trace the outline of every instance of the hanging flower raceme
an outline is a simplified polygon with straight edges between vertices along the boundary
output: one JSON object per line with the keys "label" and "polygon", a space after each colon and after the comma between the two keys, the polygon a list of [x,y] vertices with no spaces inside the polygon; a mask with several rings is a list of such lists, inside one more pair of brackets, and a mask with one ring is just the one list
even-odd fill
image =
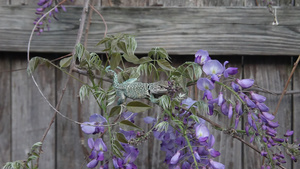
{"label": "hanging flower raceme", "polygon": [[[45,17],[44,16],[49,10],[55,6],[54,2],[56,2],[53,0],[39,0],[37,4],[39,6],[36,10],[35,14],[39,16],[35,19],[34,24],[38,26],[36,28],[35,30],[38,34],[38,35],[42,33],[45,29],[46,27],[49,32],[49,23],[51,23],[51,17],[52,17],[57,20],[56,16],[55,16],[58,12],[59,14],[59,9],[57,8],[54,9],[54,13],[53,11],[49,12],[49,15]],[[64,5],[60,5],[59,7],[64,11],[66,12],[66,9]],[[42,21],[38,22],[38,20],[42,17],[44,17]],[[72,2],[73,2],[73,0],[69,0]]]}

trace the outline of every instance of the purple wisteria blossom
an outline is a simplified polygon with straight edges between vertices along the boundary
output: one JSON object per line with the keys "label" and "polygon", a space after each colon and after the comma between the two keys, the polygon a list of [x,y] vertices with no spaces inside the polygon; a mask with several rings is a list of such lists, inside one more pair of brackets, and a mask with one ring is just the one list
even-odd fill
{"label": "purple wisteria blossom", "polygon": [[89,134],[96,134],[100,132],[103,132],[104,130],[104,123],[107,123],[107,121],[104,117],[99,114],[94,114],[90,116],[89,122],[85,122],[81,124],[81,128],[84,133]]}
{"label": "purple wisteria blossom", "polygon": [[236,79],[236,81],[241,87],[245,89],[245,88],[249,88],[254,84],[254,80],[252,79],[245,79],[239,80],[241,79]]}
{"label": "purple wisteria blossom", "polygon": [[204,64],[202,68],[205,73],[210,76],[211,76],[211,80],[214,81],[219,81],[219,75],[221,75],[224,71],[224,66],[217,60],[210,60],[208,61]]}
{"label": "purple wisteria blossom", "polygon": [[195,62],[202,66],[203,65],[208,61],[212,59],[210,58],[208,52],[204,50],[198,50],[195,55]]}
{"label": "purple wisteria blossom", "polygon": [[[34,24],[38,26],[36,27],[35,32],[39,33],[38,34],[38,35],[41,34],[46,28],[49,32],[49,23],[51,23],[51,17],[57,20],[57,17],[55,16],[59,11],[59,9],[57,8],[54,9],[54,11],[48,12],[50,13],[46,16],[45,17],[44,16],[49,10],[55,6],[55,2],[57,1],[51,0],[39,0],[37,4],[39,6],[36,10],[35,14],[39,16],[35,19]],[[60,8],[64,11],[66,12],[66,9],[64,5],[60,5]],[[38,22],[42,17],[44,17],[41,21],[39,22]],[[71,2],[74,0],[70,0]]]}
{"label": "purple wisteria blossom", "polygon": [[[89,158],[92,159],[87,165],[88,168],[95,168],[98,164],[99,161],[104,161],[104,152],[108,151],[106,146],[102,139],[103,138],[99,138],[94,141],[93,138],[89,138],[88,141],[88,147],[92,149],[91,156],[90,154]],[[102,166],[104,168],[108,168],[103,166]]]}
{"label": "purple wisteria blossom", "polygon": [[234,75],[238,73],[238,68],[234,67],[229,67],[226,69],[225,67],[227,63],[228,63],[230,62],[226,61],[224,63],[224,68],[225,70],[223,74],[225,78],[229,77],[229,75]]}
{"label": "purple wisteria blossom", "polygon": [[210,80],[206,78],[199,78],[197,82],[197,85],[198,89],[203,90],[201,91],[205,91],[204,92],[203,100],[205,97],[209,100],[213,99],[212,98],[212,95],[210,91],[210,90],[214,89],[214,83]]}

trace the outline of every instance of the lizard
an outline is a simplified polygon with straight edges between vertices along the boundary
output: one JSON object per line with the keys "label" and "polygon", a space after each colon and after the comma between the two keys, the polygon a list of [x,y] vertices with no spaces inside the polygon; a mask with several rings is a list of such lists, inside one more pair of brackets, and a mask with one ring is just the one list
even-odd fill
{"label": "lizard", "polygon": [[168,83],[167,81],[163,81],[151,83],[136,82],[137,78],[132,78],[125,81],[121,83],[119,83],[117,73],[109,68],[111,67],[109,65],[106,69],[106,72],[112,72],[114,77],[113,78],[113,87],[115,88],[117,96],[119,97],[118,101],[118,105],[122,104],[125,100],[126,98],[137,99],[142,99],[146,98],[150,100],[153,103],[157,103],[159,99],[155,98],[155,95],[162,95],[168,93]]}

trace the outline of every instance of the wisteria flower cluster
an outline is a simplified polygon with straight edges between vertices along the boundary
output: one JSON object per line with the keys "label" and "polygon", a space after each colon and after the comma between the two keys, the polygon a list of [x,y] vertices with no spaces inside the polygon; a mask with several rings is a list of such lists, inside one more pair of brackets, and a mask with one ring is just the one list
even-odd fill
{"label": "wisteria flower cluster", "polygon": [[[169,92],[170,101],[166,101],[171,104],[166,106],[161,96],[159,105],[164,108],[163,118],[145,117],[144,122],[152,126],[151,130],[146,133],[133,130],[126,130],[119,128],[118,138],[121,143],[110,141],[110,145],[119,144],[121,153],[108,154],[109,151],[102,138],[88,138],[88,144],[91,149],[90,161],[87,165],[88,168],[95,168],[101,161],[100,168],[107,168],[111,158],[114,168],[138,168],[134,163],[138,156],[139,151],[135,146],[145,141],[149,138],[150,133],[153,133],[155,139],[161,141],[161,150],[166,153],[164,162],[172,169],[210,168],[217,169],[224,169],[225,165],[214,159],[222,154],[213,148],[215,139],[208,129],[207,124],[205,120],[197,116],[193,110],[199,108],[199,102],[189,98],[183,99],[179,99],[178,89],[174,86],[176,82],[170,80],[168,90],[173,90]],[[251,90],[254,83],[254,79],[240,79],[232,77],[238,73],[238,69],[234,67],[227,67],[228,61],[221,63],[217,60],[211,59],[207,51],[199,50],[195,55],[195,64],[199,65],[201,69],[205,74],[198,79],[196,84],[198,89],[203,91],[202,103],[208,107],[200,113],[212,116],[218,110],[231,121],[229,128],[223,126],[218,129],[240,137],[241,133],[250,138],[250,143],[255,142],[258,146],[261,156],[268,158],[261,168],[275,168],[275,166],[280,166],[286,162],[284,151],[292,160],[297,161],[296,156],[299,155],[299,144],[290,144],[288,139],[293,133],[293,131],[287,131],[283,137],[278,136],[276,128],[279,126],[278,122],[274,122],[275,116],[269,113],[269,109],[264,103],[267,98]],[[90,118],[89,122],[85,122],[81,125],[82,131],[88,134],[96,135],[100,133],[101,137],[105,132],[105,125],[109,126],[108,118],[98,114],[94,114]],[[136,127],[134,123],[136,114],[131,112],[125,111],[119,116],[125,120],[124,124]],[[240,120],[244,115],[248,118],[244,125],[246,130],[238,130]],[[218,96],[213,96],[212,91],[216,89],[216,85],[221,86]],[[227,97],[223,94],[225,90],[233,95],[234,99]],[[171,108],[172,102],[176,105]],[[180,105],[176,104],[179,100]]]}
{"label": "wisteria flower cluster", "polygon": [[[45,13],[46,13],[55,6],[55,1],[51,0],[39,0],[37,4],[39,6],[36,10],[35,14],[39,16],[34,20],[34,25],[37,25],[36,29],[34,30],[39,34],[37,35],[41,34],[46,28],[49,32],[49,23],[51,23],[51,18],[53,18],[57,20],[56,14],[59,13],[59,8],[55,8],[54,11],[48,12],[50,13],[46,16],[44,18]],[[63,11],[66,11],[66,9],[64,5],[60,5],[60,7]],[[43,17],[44,17],[40,22],[37,22]],[[71,1],[73,0],[69,0]]]}
{"label": "wisteria flower cluster", "polygon": [[[214,136],[210,133],[203,119],[199,118],[197,123],[189,117],[193,114],[183,109],[181,109],[178,114],[173,116],[183,117],[183,124],[188,128],[187,133],[183,133],[182,131],[169,125],[165,131],[161,131],[155,130],[153,133],[156,139],[161,140],[161,150],[166,152],[165,163],[167,163],[170,169],[189,169],[198,167],[205,168],[223,169],[226,167],[219,162],[212,160],[220,155],[219,151],[214,150],[213,147],[215,140]],[[184,100],[183,99],[182,104],[185,105],[187,109],[191,107],[196,101],[195,101],[190,98],[188,98]],[[143,118],[146,123],[152,124],[156,124],[156,119],[149,117]],[[167,122],[168,117],[163,119]],[[191,149],[190,151],[189,146]]]}
{"label": "wisteria flower cluster", "polygon": [[[226,68],[227,61],[222,65],[219,61],[211,59],[206,51],[200,50],[195,54],[195,62],[202,66],[203,70],[208,77],[206,78],[200,78],[197,82],[198,89],[204,91],[203,99],[207,100],[209,107],[208,115],[213,115],[215,106],[219,107],[222,113],[229,118],[235,117],[234,129],[236,129],[243,114],[247,114],[247,121],[245,124],[245,132],[247,136],[251,136],[250,143],[257,138],[257,140],[262,140],[256,142],[261,147],[261,156],[268,157],[269,161],[262,167],[278,166],[286,162],[286,161],[282,152],[277,152],[278,147],[284,147],[287,153],[291,158],[292,160],[297,161],[295,155],[299,154],[299,144],[288,144],[288,137],[292,136],[293,131],[287,131],[283,138],[279,137],[276,129],[279,125],[278,122],[274,122],[275,116],[269,113],[269,109],[264,103],[267,98],[250,90],[244,91],[244,89],[250,88],[254,83],[254,79],[244,79],[232,78],[230,85],[230,87],[220,82],[221,77],[227,78],[231,75],[234,75],[238,73],[238,69],[233,67]],[[227,89],[236,96],[234,101],[224,98],[222,91],[215,99],[210,91],[215,88],[215,84],[219,85]]]}

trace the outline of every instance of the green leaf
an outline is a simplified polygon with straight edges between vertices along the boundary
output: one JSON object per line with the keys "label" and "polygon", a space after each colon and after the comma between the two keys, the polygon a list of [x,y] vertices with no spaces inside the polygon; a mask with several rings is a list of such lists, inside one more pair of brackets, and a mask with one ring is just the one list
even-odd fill
{"label": "green leaf", "polygon": [[125,60],[132,63],[137,64],[139,63],[139,59],[133,54],[130,55],[125,53],[124,52],[123,56]]}
{"label": "green leaf", "polygon": [[142,64],[153,61],[150,57],[143,57],[139,59],[139,64]]}
{"label": "green leaf", "polygon": [[160,48],[160,46],[157,51],[157,53],[160,57],[162,59],[167,59],[169,62],[170,60],[169,56],[167,52],[164,48]]}
{"label": "green leaf", "polygon": [[125,153],[125,150],[123,146],[121,145],[119,141],[115,140],[114,139],[113,143],[118,149],[124,151]]}
{"label": "green leaf", "polygon": [[163,69],[168,71],[172,71],[173,69],[173,68],[168,61],[167,61],[163,59],[159,59],[161,60],[157,60],[158,65]]}
{"label": "green leaf", "polygon": [[202,73],[202,71],[201,66],[196,63],[193,62],[193,66],[195,78],[198,79],[201,77]]}
{"label": "green leaf", "polygon": [[127,53],[127,50],[125,42],[121,41],[116,45],[125,53]]}
{"label": "green leaf", "polygon": [[137,126],[133,123],[127,120],[124,120],[119,123],[121,124],[132,127],[137,129],[142,130],[141,128]]}
{"label": "green leaf", "polygon": [[105,38],[99,41],[96,45],[97,46],[105,43],[110,40],[111,40],[111,37],[105,37]]}
{"label": "green leaf", "polygon": [[82,103],[84,101],[85,97],[89,96],[89,92],[88,87],[87,85],[83,85],[83,87],[82,85],[79,91],[80,102]]}
{"label": "green leaf", "polygon": [[65,67],[69,67],[71,63],[73,56],[65,58],[59,61],[61,62],[59,63],[60,65],[60,67],[65,68]]}
{"label": "green leaf", "polygon": [[113,144],[112,146],[113,150],[113,155],[114,153],[117,157],[121,158],[123,155],[123,154],[117,146]]}
{"label": "green leaf", "polygon": [[30,60],[28,64],[27,71],[29,75],[33,73],[40,64],[44,64],[45,63],[50,62],[50,61],[44,58],[40,57],[34,57],[31,59]]}
{"label": "green leaf", "polygon": [[122,133],[118,133],[116,134],[118,141],[119,141],[123,143],[128,143],[127,139],[125,137]]}
{"label": "green leaf", "polygon": [[109,118],[115,116],[115,115],[119,115],[121,113],[122,107],[120,106],[116,106],[112,108],[109,115]]}
{"label": "green leaf", "polygon": [[83,54],[85,49],[84,48],[82,44],[80,43],[78,43],[75,48],[75,59],[77,57],[80,62],[82,59]]}
{"label": "green leaf", "polygon": [[111,57],[110,64],[112,70],[115,70],[120,63],[120,62],[122,59],[120,53],[112,53]]}
{"label": "green leaf", "polygon": [[134,113],[138,113],[143,112],[151,108],[152,107],[142,102],[136,101],[131,101],[133,102],[129,102],[126,106],[127,110]]}
{"label": "green leaf", "polygon": [[194,78],[194,73],[192,68],[191,67],[187,67],[187,71],[189,76],[189,78],[193,80]]}

